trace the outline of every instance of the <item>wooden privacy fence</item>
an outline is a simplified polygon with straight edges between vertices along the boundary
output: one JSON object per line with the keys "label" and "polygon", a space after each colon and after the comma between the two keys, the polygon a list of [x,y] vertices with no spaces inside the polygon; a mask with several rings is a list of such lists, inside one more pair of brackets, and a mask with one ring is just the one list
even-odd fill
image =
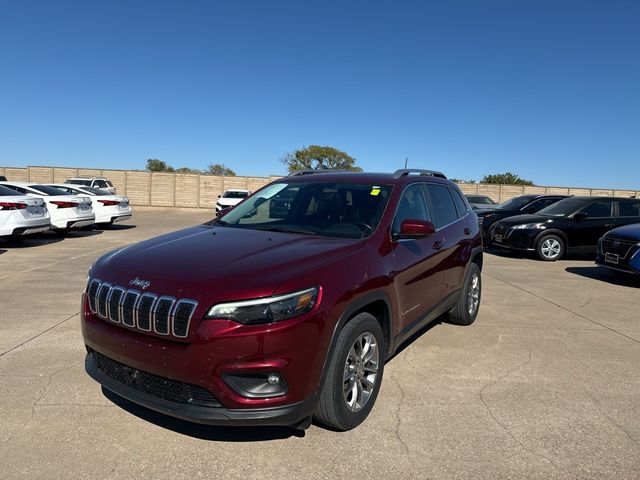
{"label": "wooden privacy fence", "polygon": [[[75,168],[38,166],[30,166],[24,168],[0,167],[0,174],[11,180],[44,183],[56,182],[60,183],[69,178],[80,176],[92,177],[103,176],[112,181],[119,193],[128,196],[132,205],[143,206],[213,208],[218,196],[228,189],[237,188],[255,191],[268,183],[282,177],[276,176],[265,177],[219,176],[201,174],[155,173],[145,171]],[[623,190],[546,186],[528,186],[506,185],[474,184],[460,183],[460,187],[464,193],[487,195],[497,202],[501,202],[522,194],[547,194],[636,197],[640,197],[640,190]]]}

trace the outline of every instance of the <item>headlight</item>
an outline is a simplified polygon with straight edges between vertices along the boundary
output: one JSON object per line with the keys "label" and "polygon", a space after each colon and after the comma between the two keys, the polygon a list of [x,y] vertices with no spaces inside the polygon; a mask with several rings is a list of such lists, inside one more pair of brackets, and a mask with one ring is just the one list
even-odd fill
{"label": "headlight", "polygon": [[251,300],[219,304],[210,308],[206,316],[208,318],[230,319],[244,324],[265,323],[288,319],[310,311],[315,305],[318,295],[318,290],[316,287],[284,295]]}
{"label": "headlight", "polygon": [[530,224],[526,224],[516,225],[512,227],[511,228],[515,230],[522,229],[540,229],[544,227],[544,223],[528,223]]}

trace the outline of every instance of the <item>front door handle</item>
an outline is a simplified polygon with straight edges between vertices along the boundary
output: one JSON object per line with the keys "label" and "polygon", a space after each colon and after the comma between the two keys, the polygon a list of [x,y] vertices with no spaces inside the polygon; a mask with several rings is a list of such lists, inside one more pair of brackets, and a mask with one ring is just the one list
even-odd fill
{"label": "front door handle", "polygon": [[471,229],[469,227],[465,227],[464,232],[465,235],[470,235],[471,233]]}

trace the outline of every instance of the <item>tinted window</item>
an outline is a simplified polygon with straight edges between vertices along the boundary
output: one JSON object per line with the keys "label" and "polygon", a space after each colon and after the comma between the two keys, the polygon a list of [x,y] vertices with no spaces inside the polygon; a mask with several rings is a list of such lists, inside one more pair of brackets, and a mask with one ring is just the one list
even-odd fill
{"label": "tinted window", "polygon": [[598,200],[588,205],[584,208],[579,211],[585,213],[592,218],[607,217],[611,217],[612,201],[610,200]]}
{"label": "tinted window", "polygon": [[449,224],[457,220],[458,216],[453,199],[448,188],[445,186],[430,184],[427,187],[432,207],[436,218],[436,227],[439,228]]}
{"label": "tinted window", "polygon": [[618,200],[619,217],[640,217],[640,202],[629,200]]}
{"label": "tinted window", "polygon": [[521,196],[515,197],[497,206],[496,208],[508,210],[518,210],[528,203],[532,200],[536,198],[535,196],[531,195]]}
{"label": "tinted window", "polygon": [[92,187],[105,188],[107,187],[107,183],[105,181],[101,180],[96,180],[92,186]]}
{"label": "tinted window", "polygon": [[462,217],[468,212],[468,208],[460,193],[456,189],[452,188],[450,190],[452,196],[458,213],[458,217]]}
{"label": "tinted window", "polygon": [[9,188],[18,192],[22,194],[31,193],[33,192],[30,192],[24,188],[19,186],[9,185],[8,186]]}
{"label": "tinted window", "polygon": [[60,195],[69,195],[71,194],[67,192],[56,188],[44,185],[30,185],[30,188],[46,194],[49,195],[55,196]]}
{"label": "tinted window", "polygon": [[527,206],[527,210],[531,210],[532,212],[536,212],[546,207],[555,203],[560,199],[557,198],[544,198],[536,200],[529,205]]}
{"label": "tinted window", "polygon": [[427,207],[427,203],[424,190],[422,184],[415,184],[406,188],[398,205],[393,226],[393,233],[400,233],[400,226],[403,221],[407,219],[432,221]]}
{"label": "tinted window", "polygon": [[491,197],[479,195],[481,196],[471,195],[466,195],[467,198],[470,203],[489,205],[495,205],[496,203],[490,198]]}
{"label": "tinted window", "polygon": [[21,193],[15,189],[2,185],[0,185],[0,196],[12,196],[21,195]]}
{"label": "tinted window", "polygon": [[222,198],[241,199],[245,198],[249,195],[248,192],[232,191],[227,191],[223,193]]}
{"label": "tinted window", "polygon": [[84,180],[72,179],[64,182],[64,183],[82,185],[87,186],[91,186],[91,181],[89,180]]}
{"label": "tinted window", "polygon": [[107,188],[108,187],[113,187],[113,185],[111,181],[106,181]]}

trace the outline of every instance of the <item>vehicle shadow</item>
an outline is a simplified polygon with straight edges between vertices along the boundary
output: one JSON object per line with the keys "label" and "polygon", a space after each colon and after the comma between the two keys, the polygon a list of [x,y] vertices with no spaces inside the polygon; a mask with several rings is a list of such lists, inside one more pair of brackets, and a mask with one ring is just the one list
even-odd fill
{"label": "vehicle shadow", "polygon": [[198,424],[186,421],[160,413],[134,403],[102,387],[102,392],[105,397],[124,410],[137,417],[165,429],[184,435],[203,440],[223,442],[257,442],[284,439],[292,437],[305,437],[304,431],[288,427],[258,426],[243,427],[233,426],[218,426]]}
{"label": "vehicle shadow", "polygon": [[127,230],[132,229],[137,227],[137,225],[129,224],[115,224],[99,225],[95,224],[89,228],[93,230],[102,231],[110,231]]}
{"label": "vehicle shadow", "polygon": [[423,335],[435,327],[441,324],[446,323],[447,318],[447,314],[445,313],[424,326],[413,334],[406,340],[402,344],[393,354],[387,361],[386,363],[390,362],[407,348],[414,342]]}
{"label": "vehicle shadow", "polygon": [[75,229],[66,231],[61,231],[53,232],[53,234],[63,239],[83,238],[102,234],[103,232],[100,230],[94,230],[86,228]]}
{"label": "vehicle shadow", "polygon": [[625,276],[622,272],[618,273],[606,268],[595,266],[589,266],[587,267],[567,267],[564,271],[584,277],[609,283],[615,285],[640,288],[640,277],[629,274]]}
{"label": "vehicle shadow", "polygon": [[8,250],[0,249],[0,255],[1,255],[7,252],[7,251]]}
{"label": "vehicle shadow", "polygon": [[48,233],[42,233],[30,235],[22,237],[12,238],[6,238],[2,244],[3,248],[16,249],[29,248],[56,243],[62,241],[65,237],[47,232]]}

